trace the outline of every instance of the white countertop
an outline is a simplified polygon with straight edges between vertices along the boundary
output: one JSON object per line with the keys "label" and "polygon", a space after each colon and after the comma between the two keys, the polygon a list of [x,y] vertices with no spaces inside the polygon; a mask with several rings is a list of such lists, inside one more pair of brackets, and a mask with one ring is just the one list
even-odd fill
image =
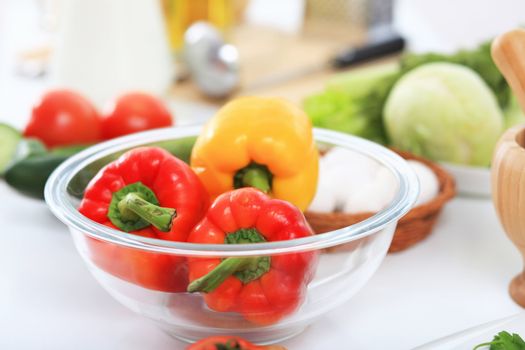
{"label": "white countertop", "polygon": [[[458,198],[447,206],[435,230],[427,240],[406,251],[388,256],[372,279],[351,301],[326,315],[300,335],[284,343],[290,350],[339,347],[346,343],[357,349],[407,349],[474,325],[515,314],[521,310],[507,295],[507,282],[521,267],[521,259],[502,231],[490,201]],[[102,289],[90,274],[77,253],[66,227],[56,220],[43,202],[25,198],[0,183],[0,222],[2,226],[0,239],[0,349],[121,349],[125,350],[142,349],[171,350],[184,348],[184,344],[174,340],[150,323],[120,305]]]}
{"label": "white countertop", "polygon": [[[387,349],[408,349],[471,326],[512,315],[522,310],[508,296],[507,283],[522,267],[521,257],[503,233],[490,200],[457,198],[446,207],[432,235],[422,243],[404,252],[388,256],[372,279],[351,301],[328,314],[295,338],[283,343],[291,350],[301,350],[321,348]],[[15,193],[0,181],[0,349],[65,349],[86,350],[183,349],[185,345],[171,338],[153,325],[114,301],[92,277],[78,255],[66,227],[53,217],[44,202],[30,199]],[[9,2],[17,6],[7,17],[1,7],[7,3],[0,1],[0,15],[5,21],[0,21],[0,66],[0,119],[22,128],[27,120],[30,107],[46,86],[46,81],[23,80],[13,75],[13,55],[3,55],[20,49],[35,41],[30,32],[21,34],[17,41],[6,33],[4,28],[15,23],[18,27],[31,25],[20,15],[29,1]]]}

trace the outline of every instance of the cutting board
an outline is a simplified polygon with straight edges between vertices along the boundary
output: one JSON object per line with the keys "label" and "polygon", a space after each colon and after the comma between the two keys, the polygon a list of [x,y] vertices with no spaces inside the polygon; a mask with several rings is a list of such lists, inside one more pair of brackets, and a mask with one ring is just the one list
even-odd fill
{"label": "cutting board", "polygon": [[[244,95],[280,96],[299,104],[304,97],[315,92],[322,90],[326,82],[335,72],[328,69],[312,71],[311,67],[316,67],[327,61],[337,53],[352,46],[361,44],[366,36],[360,27],[352,27],[347,25],[343,28],[331,27],[325,23],[316,25],[312,24],[299,35],[287,34],[270,28],[250,26],[241,26],[235,30],[232,40],[239,50],[241,66],[241,81],[239,89],[225,99],[212,99],[205,96],[200,92],[192,81],[188,80],[175,84],[171,91],[171,96],[176,99],[183,99],[188,101],[220,105],[232,97]],[[293,79],[275,84],[266,84],[257,88],[251,88],[263,81],[267,81],[269,77],[280,77],[291,73],[311,70],[310,74],[298,75]],[[386,58],[366,65],[380,63],[393,60]],[[357,69],[365,65],[360,65],[350,69]]]}

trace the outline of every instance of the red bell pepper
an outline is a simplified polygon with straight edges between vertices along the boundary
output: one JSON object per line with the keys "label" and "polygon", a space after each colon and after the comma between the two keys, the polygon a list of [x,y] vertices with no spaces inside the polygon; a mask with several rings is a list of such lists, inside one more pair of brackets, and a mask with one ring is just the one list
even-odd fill
{"label": "red bell pepper", "polygon": [[[200,181],[188,165],[161,148],[151,147],[135,148],[125,153],[117,160],[104,167],[90,183],[86,189],[79,210],[85,216],[102,224],[141,236],[176,241],[185,241],[191,230],[205,214],[209,204],[208,195]],[[170,292],[184,292],[187,285],[187,266],[184,258],[167,254],[159,254],[120,246],[92,238],[87,241],[93,262],[110,274],[149,289]]]}
{"label": "red bell pepper", "polygon": [[251,343],[239,337],[231,336],[213,336],[201,340],[189,346],[188,346],[186,350],[287,350],[283,347],[278,345],[262,346],[258,346]]}
{"label": "red bell pepper", "polygon": [[[274,323],[297,309],[305,298],[307,284],[312,280],[317,265],[318,251],[311,251],[280,255],[256,257],[232,257],[222,260],[218,258],[189,258],[189,292],[203,292],[208,307],[218,312],[237,312],[242,314],[244,318],[256,324],[265,325]],[[313,233],[300,210],[289,203],[278,199],[271,199],[260,191],[253,188],[243,188],[220,195],[214,202],[204,218],[189,235],[188,242],[199,243],[228,244],[269,242],[287,240],[309,236]]]}
{"label": "red bell pepper", "polygon": [[[188,282],[188,270],[187,265],[181,257],[165,254],[152,253],[124,247],[86,236],[87,246],[90,252],[92,260],[95,264],[107,272],[122,279],[149,289],[167,292],[183,292],[187,288]],[[134,231],[133,234],[145,237],[154,238],[158,238],[150,228],[146,228],[138,231]],[[115,228],[110,222],[105,225]]]}

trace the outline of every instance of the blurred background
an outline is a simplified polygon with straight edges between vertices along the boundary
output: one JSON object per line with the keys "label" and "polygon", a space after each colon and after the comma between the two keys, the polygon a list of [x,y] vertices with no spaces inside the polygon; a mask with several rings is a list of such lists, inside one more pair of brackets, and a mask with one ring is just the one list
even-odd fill
{"label": "blurred background", "polygon": [[[524,23],[525,3],[519,0],[505,0],[481,3],[475,0],[289,0],[161,0],[112,1],[52,0],[0,0],[0,117],[22,127],[29,117],[31,106],[43,91],[53,86],[72,87],[94,99],[101,106],[123,90],[140,89],[167,96],[171,99],[217,106],[224,101],[212,98],[195,84],[196,79],[189,79],[188,68],[184,58],[184,33],[193,22],[204,20],[214,26],[226,43],[233,44],[238,53],[239,78],[222,84],[235,86],[235,91],[227,96],[249,93],[282,95],[298,102],[307,95],[322,88],[331,70],[314,70],[338,53],[357,45],[367,44],[379,32],[394,28],[406,41],[408,50],[416,52],[436,51],[450,53],[462,48],[471,48],[501,32]],[[166,49],[171,56],[166,61]]]}
{"label": "blurred background", "polygon": [[[506,128],[525,120],[505,81],[495,66],[490,55],[490,42],[496,35],[525,24],[525,2],[518,0],[505,0],[481,3],[474,0],[175,0],[0,0],[0,121],[22,130],[27,127],[33,108],[49,89],[64,88],[79,92],[104,115],[118,97],[131,91],[141,91],[157,97],[170,111],[174,125],[202,123],[229,99],[244,95],[268,95],[284,97],[303,107],[315,126],[332,129],[356,135],[436,161],[483,168],[481,172],[468,175],[462,184],[463,174],[455,174],[462,192],[475,180],[482,184],[470,192],[487,196],[489,192],[487,168],[496,140]],[[429,76],[401,86],[400,82],[412,69],[434,62],[451,63],[462,66],[459,72],[431,68]],[[448,98],[439,92],[448,90]],[[434,111],[434,115],[427,114],[426,109]]]}

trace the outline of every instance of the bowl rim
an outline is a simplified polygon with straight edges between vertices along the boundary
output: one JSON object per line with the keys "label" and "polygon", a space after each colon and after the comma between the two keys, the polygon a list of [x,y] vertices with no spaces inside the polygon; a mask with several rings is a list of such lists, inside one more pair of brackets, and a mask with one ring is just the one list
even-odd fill
{"label": "bowl rim", "polygon": [[195,126],[171,127],[136,133],[100,143],[90,147],[71,157],[57,167],[48,180],[45,187],[45,200],[52,213],[71,230],[75,230],[97,239],[132,248],[154,252],[188,256],[212,256],[217,257],[273,255],[322,249],[350,242],[370,235],[379,231],[389,224],[395,223],[413,207],[419,192],[419,183],[417,177],[406,161],[392,151],[376,143],[354,136],[320,128],[314,128],[313,133],[315,141],[351,149],[374,159],[389,169],[396,178],[399,184],[397,193],[389,205],[371,217],[360,222],[337,230],[292,240],[251,244],[228,245],[224,244],[204,244],[169,241],[135,235],[107,227],[83,216],[71,202],[67,191],[68,185],[75,175],[86,166],[99,159],[117,152],[147,144],[187,137],[197,136],[202,129],[202,125]]}

